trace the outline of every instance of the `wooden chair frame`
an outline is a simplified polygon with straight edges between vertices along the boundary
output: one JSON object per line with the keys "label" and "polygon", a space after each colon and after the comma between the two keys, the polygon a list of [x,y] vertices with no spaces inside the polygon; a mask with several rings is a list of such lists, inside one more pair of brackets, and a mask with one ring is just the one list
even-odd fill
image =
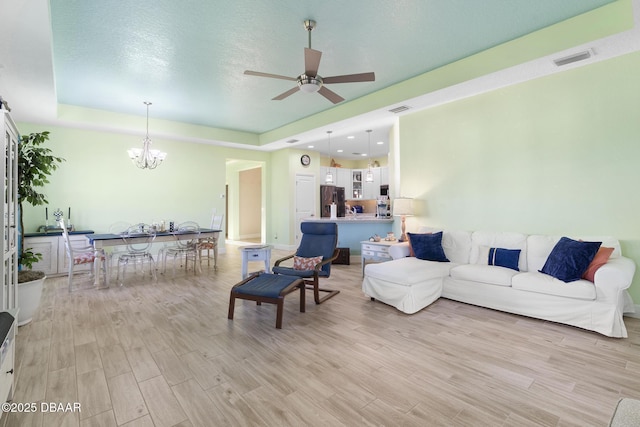
{"label": "wooden chair frame", "polygon": [[248,294],[237,292],[237,288],[241,287],[250,281],[255,279],[260,276],[261,273],[255,273],[233,286],[230,293],[230,298],[228,312],[228,319],[233,320],[235,307],[235,298],[256,301],[256,305],[261,305],[263,302],[268,303],[275,304],[277,308],[276,319],[276,328],[281,330],[282,326],[283,314],[284,307],[283,305],[285,296],[299,289],[300,291],[300,312],[305,313],[305,289],[304,282],[301,278],[294,281],[281,291],[278,297],[275,298]]}
{"label": "wooden chair frame", "polygon": [[[323,276],[319,276],[319,272],[322,270],[323,266],[337,259],[340,251],[336,248],[333,253],[332,257],[323,260],[315,266],[313,276],[312,278],[306,278],[302,277],[306,289],[313,290],[315,303],[320,304],[330,298],[338,294],[341,291],[325,288],[321,288],[319,284],[319,279]],[[290,255],[276,260],[274,266],[279,266],[282,262],[293,258],[295,254]],[[326,293],[328,294],[320,298],[320,292]]]}

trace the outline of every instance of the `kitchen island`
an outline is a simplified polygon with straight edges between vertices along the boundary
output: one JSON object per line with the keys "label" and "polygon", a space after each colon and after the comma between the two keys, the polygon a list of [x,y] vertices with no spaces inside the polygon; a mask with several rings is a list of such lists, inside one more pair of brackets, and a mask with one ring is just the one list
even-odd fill
{"label": "kitchen island", "polygon": [[392,231],[394,221],[393,217],[389,217],[380,219],[372,215],[365,215],[359,215],[332,219],[325,217],[322,218],[314,217],[307,218],[303,221],[312,221],[335,222],[338,226],[338,247],[345,248],[349,248],[351,255],[355,255],[359,256],[361,253],[361,242],[368,239],[376,234],[383,238],[386,237],[387,233]]}

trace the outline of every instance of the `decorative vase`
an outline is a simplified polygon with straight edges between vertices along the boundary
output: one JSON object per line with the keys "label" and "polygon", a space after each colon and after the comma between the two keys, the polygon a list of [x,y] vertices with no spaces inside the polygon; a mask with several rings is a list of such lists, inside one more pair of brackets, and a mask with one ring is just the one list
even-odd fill
{"label": "decorative vase", "polygon": [[39,306],[43,290],[43,286],[46,276],[43,278],[18,284],[18,304],[19,308],[18,319],[18,326],[22,326],[31,322],[34,314]]}

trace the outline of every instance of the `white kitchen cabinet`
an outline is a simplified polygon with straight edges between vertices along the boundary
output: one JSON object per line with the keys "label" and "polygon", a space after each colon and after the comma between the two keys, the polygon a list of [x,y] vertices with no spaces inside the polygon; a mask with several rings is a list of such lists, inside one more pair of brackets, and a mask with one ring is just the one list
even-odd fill
{"label": "white kitchen cabinet", "polygon": [[337,183],[336,185],[340,187],[345,187],[345,197],[348,199],[352,192],[351,173],[351,169],[343,168],[336,168]]}
{"label": "white kitchen cabinet", "polygon": [[[363,178],[363,199],[376,199],[380,194],[381,172],[381,168],[371,168],[373,176],[373,182],[367,182]],[[366,177],[366,173],[368,172],[368,168],[363,171],[363,177]]]}
{"label": "white kitchen cabinet", "polygon": [[358,199],[376,199],[380,194],[380,185],[389,185],[389,175],[387,166],[384,167],[372,168],[374,180],[371,184],[364,181],[367,169],[331,168],[324,166],[320,166],[320,184],[324,186],[327,170],[331,169],[333,176],[333,181],[332,185],[345,188],[345,196],[347,200]]}
{"label": "white kitchen cabinet", "polygon": [[340,168],[321,166],[320,169],[320,185],[324,185],[327,184],[325,180],[327,172],[330,168],[333,175],[333,182],[328,185],[334,185],[338,187],[343,187],[345,190],[345,196],[348,200],[351,196],[352,192],[351,169],[345,168]]}
{"label": "white kitchen cabinet", "polygon": [[325,180],[326,176],[326,174],[329,168],[324,166],[320,166],[319,171],[320,175],[319,178],[320,185],[322,185],[326,184]]}
{"label": "white kitchen cabinet", "polygon": [[380,169],[380,185],[389,185],[389,168],[386,166],[378,168]]}
{"label": "white kitchen cabinet", "polygon": [[[351,169],[352,184],[351,199],[363,199],[363,171],[358,169]],[[346,197],[349,198],[349,196]]]}

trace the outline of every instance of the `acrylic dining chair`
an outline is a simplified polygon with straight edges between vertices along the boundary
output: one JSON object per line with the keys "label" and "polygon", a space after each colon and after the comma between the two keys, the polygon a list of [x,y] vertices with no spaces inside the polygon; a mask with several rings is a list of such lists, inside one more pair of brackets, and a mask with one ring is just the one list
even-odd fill
{"label": "acrylic dining chair", "polygon": [[[224,215],[214,215],[211,224],[210,229],[215,230],[220,230],[217,236],[199,239],[198,244],[198,253],[200,257],[200,264],[202,264],[203,257],[207,259],[207,266],[210,266],[211,254],[213,254],[214,266],[214,270],[217,270],[218,243],[220,236],[224,236],[223,227],[224,219]],[[206,255],[203,255],[203,251],[206,251]]]}
{"label": "acrylic dining chair", "polygon": [[59,224],[61,228],[67,256],[68,266],[68,289],[71,293],[74,274],[76,266],[90,264],[89,277],[93,279],[98,261],[102,266],[104,283],[108,283],[106,277],[108,265],[108,259],[105,255],[104,251],[100,250],[96,250],[93,246],[87,245],[81,245],[80,242],[75,243],[71,241],[66,227],[65,220],[61,217]]}
{"label": "acrylic dining chair", "polygon": [[[175,269],[177,261],[184,259],[185,270],[189,270],[189,261],[193,261],[194,275],[199,266],[197,262],[198,258],[198,248],[197,243],[199,239],[200,228],[197,222],[189,221],[178,224],[173,233],[175,240],[172,246],[168,246],[162,249],[163,269],[163,275],[166,271],[166,264],[168,256],[173,258],[173,274],[175,277]],[[193,235],[193,239],[182,239],[180,235],[187,233]]]}
{"label": "acrylic dining chair", "polygon": [[[148,224],[140,223],[140,224],[129,227],[122,237],[127,250],[120,254],[117,261],[117,281],[123,286],[128,264],[133,264],[135,270],[137,265],[141,265],[144,274],[144,264],[147,263],[149,267],[149,271],[152,278],[157,279],[155,272],[156,266],[154,258],[151,252],[151,248],[156,236],[156,230]],[[122,279],[120,279],[120,274],[122,266]]]}

